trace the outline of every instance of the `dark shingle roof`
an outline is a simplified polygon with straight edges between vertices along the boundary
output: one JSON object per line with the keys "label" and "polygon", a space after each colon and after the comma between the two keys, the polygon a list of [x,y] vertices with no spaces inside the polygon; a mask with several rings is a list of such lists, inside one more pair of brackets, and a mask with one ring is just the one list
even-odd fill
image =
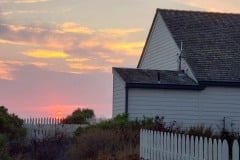
{"label": "dark shingle roof", "polygon": [[240,14],[211,13],[207,12],[183,11],[157,9],[163,18],[177,44],[180,46],[181,40],[183,43],[183,54],[184,58],[188,63],[192,69],[196,77],[200,81],[211,81],[240,82]]}
{"label": "dark shingle roof", "polygon": [[[187,85],[198,85],[194,81],[185,74],[181,73],[183,72],[175,71],[155,70],[140,69],[120,68],[113,68],[122,78],[126,83],[131,83],[152,84],[160,84]],[[158,75],[159,73],[160,83],[158,81]]]}

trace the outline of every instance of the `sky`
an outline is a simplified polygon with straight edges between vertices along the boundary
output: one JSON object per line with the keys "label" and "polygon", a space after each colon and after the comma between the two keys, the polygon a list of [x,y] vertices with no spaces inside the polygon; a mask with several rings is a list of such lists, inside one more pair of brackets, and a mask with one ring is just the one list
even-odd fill
{"label": "sky", "polygon": [[240,0],[86,0],[0,0],[0,104],[8,108],[9,112],[17,114],[20,118],[37,117],[43,117],[66,116],[77,108],[88,108],[93,109],[97,117],[106,118],[110,118],[112,114],[112,67],[136,67],[139,59],[156,10],[156,8],[221,12],[240,13]]}

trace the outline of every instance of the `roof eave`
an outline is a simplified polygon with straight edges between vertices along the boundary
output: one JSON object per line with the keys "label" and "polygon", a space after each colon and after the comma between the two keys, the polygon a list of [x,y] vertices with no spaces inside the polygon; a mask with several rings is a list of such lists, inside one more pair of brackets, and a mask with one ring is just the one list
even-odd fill
{"label": "roof eave", "polygon": [[184,90],[202,90],[206,87],[205,86],[201,85],[188,85],[172,84],[155,84],[139,83],[126,83],[126,88],[139,88],[156,89],[167,89]]}
{"label": "roof eave", "polygon": [[220,86],[225,87],[223,86],[228,87],[240,87],[240,82],[228,81],[199,81],[200,86],[201,85],[208,86]]}

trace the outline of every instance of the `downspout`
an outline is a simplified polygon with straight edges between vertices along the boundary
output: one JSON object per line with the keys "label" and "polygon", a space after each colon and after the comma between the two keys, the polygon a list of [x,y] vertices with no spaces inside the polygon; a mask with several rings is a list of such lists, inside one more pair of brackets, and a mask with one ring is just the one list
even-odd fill
{"label": "downspout", "polygon": [[128,87],[126,87],[125,90],[125,114],[129,115],[128,114]]}

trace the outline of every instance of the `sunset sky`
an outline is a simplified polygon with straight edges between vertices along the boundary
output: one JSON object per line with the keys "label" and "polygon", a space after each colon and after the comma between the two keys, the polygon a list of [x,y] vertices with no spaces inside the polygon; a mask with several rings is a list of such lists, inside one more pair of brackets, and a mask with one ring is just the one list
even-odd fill
{"label": "sunset sky", "polygon": [[93,109],[98,117],[111,117],[112,113],[112,75],[111,70],[113,66],[120,67],[136,67],[138,61],[156,10],[156,8],[162,8],[188,10],[215,11],[240,13],[240,0],[0,0],[0,105],[6,106],[11,113],[15,113],[22,118],[31,117],[37,117],[56,116],[56,113],[62,113],[63,117],[69,114],[76,108],[89,108]]}

